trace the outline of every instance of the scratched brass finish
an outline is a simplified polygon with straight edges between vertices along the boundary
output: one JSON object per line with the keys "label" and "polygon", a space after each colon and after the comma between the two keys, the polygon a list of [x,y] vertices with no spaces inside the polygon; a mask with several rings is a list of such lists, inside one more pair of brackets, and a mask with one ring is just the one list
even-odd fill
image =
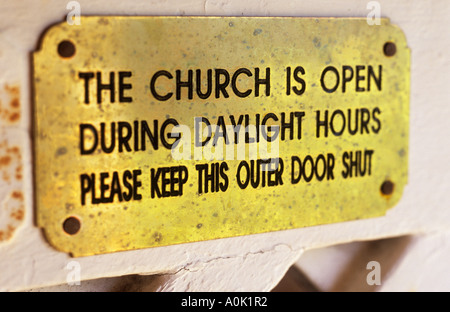
{"label": "scratched brass finish", "polygon": [[[369,26],[363,18],[140,17],[81,17],[81,25],[57,24],[46,31],[33,58],[35,109],[35,181],[37,222],[52,246],[75,256],[82,256],[260,233],[382,216],[399,201],[407,180],[409,120],[409,68],[410,54],[403,32],[383,18],[380,26]],[[100,150],[100,139],[94,152],[81,155],[80,124],[92,124],[100,133],[100,123],[105,123],[107,134],[111,123],[147,121],[151,131],[156,119],[159,127],[170,117],[194,131],[194,117],[206,117],[214,126],[221,115],[228,126],[231,116],[249,115],[251,124],[259,113],[261,118],[272,112],[279,120],[269,119],[274,124],[280,124],[281,112],[303,112],[300,140],[296,128],[294,138],[279,141],[279,157],[283,160],[282,185],[239,188],[236,175],[241,160],[226,160],[228,183],[227,190],[199,194],[197,164],[219,163],[223,160],[172,159],[171,151],[160,143],[156,151],[147,137],[146,151],[118,151],[118,146],[109,154]],[[186,166],[189,175],[180,195],[179,184],[173,183],[173,196],[151,198],[151,168]],[[304,179],[292,184],[292,156],[302,160],[309,154],[314,161],[320,155],[334,155],[332,177]],[[198,97],[195,87],[195,69],[202,69],[202,91],[206,92],[206,73],[219,68],[230,72],[227,98],[221,92],[216,98],[214,86],[206,100]],[[119,173],[123,198],[114,197],[112,203],[93,203],[88,180],[95,173],[95,196],[100,196],[100,173],[108,172],[104,181],[111,183],[114,170]],[[352,151],[355,158],[358,150],[371,162],[364,175],[345,177],[344,153]],[[125,201],[122,173],[140,169],[138,192],[140,196]],[[96,78],[80,78],[80,73],[99,73],[104,84],[110,83],[109,73],[115,73],[114,103],[108,90],[102,90],[101,103],[97,103]],[[321,75],[327,66],[334,66],[341,78],[335,91],[325,92],[321,84]],[[186,87],[181,87],[180,99],[176,98],[176,71],[181,70],[181,80],[186,82],[188,69],[193,70],[193,96],[190,100]],[[359,131],[352,135],[345,129],[341,135],[342,120],[349,110],[360,119]],[[334,111],[339,110],[344,114],[335,114],[333,131],[329,127],[327,138],[321,125],[317,136],[317,110],[323,120],[327,109],[329,121]],[[261,83],[256,97],[255,68],[259,68],[260,79],[266,78],[266,68],[270,68],[270,95],[265,94],[266,86]],[[173,93],[168,100],[159,100],[152,94],[151,79],[155,73],[163,70],[171,74],[158,77],[155,92],[163,96]],[[236,96],[231,87],[232,75],[240,68],[246,68],[237,81],[238,92],[251,91],[248,96]],[[296,77],[305,80],[305,91],[299,96],[293,91],[301,89],[301,83],[293,78],[296,66],[302,66],[306,73],[296,72]],[[324,80],[326,89],[331,89],[336,81],[333,71],[328,71]],[[291,68],[290,95],[286,94],[287,67]],[[86,149],[94,140],[86,129]],[[346,65],[347,84],[343,93],[343,69]],[[376,84],[380,66],[382,67],[380,89]],[[171,182],[185,177],[176,171]],[[119,77],[119,72],[131,72],[132,76]],[[357,69],[360,77],[358,91],[356,85]],[[134,132],[128,144],[133,150]],[[368,73],[369,65],[373,66],[372,78]],[[125,87],[119,91],[119,79]],[[82,187],[86,187],[83,205]],[[368,92],[368,80],[373,84]],[[89,88],[86,101],[86,81]],[[352,128],[356,119],[350,119]]]}

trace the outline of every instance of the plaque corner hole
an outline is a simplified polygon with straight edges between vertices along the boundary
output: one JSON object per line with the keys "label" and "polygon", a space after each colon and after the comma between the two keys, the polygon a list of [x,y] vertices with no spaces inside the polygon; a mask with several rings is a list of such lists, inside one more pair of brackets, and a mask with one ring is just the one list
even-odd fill
{"label": "plaque corner hole", "polygon": [[383,51],[385,55],[385,56],[390,57],[394,56],[396,53],[396,47],[395,43],[391,41],[387,41],[384,45],[383,47]]}
{"label": "plaque corner hole", "polygon": [[382,194],[385,195],[392,195],[393,191],[394,193],[394,188],[395,186],[393,182],[389,180],[385,180],[381,185],[380,189]]}
{"label": "plaque corner hole", "polygon": [[63,58],[68,58],[72,57],[75,53],[76,50],[73,42],[69,40],[62,40],[58,45],[58,54]]}
{"label": "plaque corner hole", "polygon": [[81,227],[81,223],[79,219],[78,218],[74,216],[69,216],[71,217],[66,218],[64,222],[63,223],[63,228],[64,232],[70,235],[74,235],[78,233]]}

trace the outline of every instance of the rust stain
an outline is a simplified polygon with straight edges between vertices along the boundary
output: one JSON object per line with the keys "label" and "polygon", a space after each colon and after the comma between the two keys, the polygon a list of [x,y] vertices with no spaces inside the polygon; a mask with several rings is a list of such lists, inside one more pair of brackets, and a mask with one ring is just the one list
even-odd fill
{"label": "rust stain", "polygon": [[[6,139],[4,132],[0,132],[0,137],[5,137],[0,143],[0,192],[4,197],[0,199],[0,243],[6,241],[10,240],[13,236],[16,230],[22,223],[25,217],[25,202],[24,204],[25,195],[18,185],[23,178],[22,150],[19,146],[12,144]],[[11,105],[16,105],[12,103]]]}
{"label": "rust stain", "polygon": [[16,108],[18,108],[20,105],[20,103],[18,99],[17,98],[13,98],[15,99],[12,99],[11,104],[10,102],[11,107]]}
{"label": "rust stain", "polygon": [[7,199],[0,208],[0,242],[5,241],[11,239],[14,233],[17,228],[22,222],[24,218],[25,214],[24,196],[22,191],[14,190],[10,194]]}
{"label": "rust stain", "polygon": [[18,96],[20,91],[18,86],[10,86],[7,84],[5,84],[5,87],[4,87],[6,91],[13,95]]}
{"label": "rust stain", "polygon": [[5,150],[9,153],[10,153],[18,155],[20,158],[20,150],[18,146],[12,146],[14,147],[8,148]]}
{"label": "rust stain", "polygon": [[0,231],[0,241],[7,240],[8,240],[12,237],[15,230],[14,226],[8,225],[7,229],[4,231]]}
{"label": "rust stain", "polygon": [[20,191],[13,191],[12,194],[12,198],[23,201],[23,193]]}
{"label": "rust stain", "polygon": [[18,146],[13,146],[11,147],[7,146],[6,140],[0,143],[0,171],[2,179],[6,182],[10,182],[12,176],[18,181],[22,179],[22,157],[21,152]]}
{"label": "rust stain", "polygon": [[13,211],[10,215],[10,217],[19,221],[23,220],[24,216],[24,210],[22,209],[18,209],[17,211]]}
{"label": "rust stain", "polygon": [[9,121],[14,122],[20,119],[20,114],[16,112],[12,112],[14,113],[11,113],[9,117]]}
{"label": "rust stain", "polygon": [[10,180],[10,175],[5,171],[2,172],[2,177],[3,181],[8,182],[10,182],[11,178]]}
{"label": "rust stain", "polygon": [[7,229],[5,233],[5,239],[8,240],[10,239],[15,231],[16,228],[13,226],[8,224]]}
{"label": "rust stain", "polygon": [[22,178],[22,166],[20,165],[19,164],[16,168],[15,172],[15,176],[16,180],[21,180]]}
{"label": "rust stain", "polygon": [[11,161],[11,157],[8,155],[0,157],[0,167],[3,166],[7,166],[9,165]]}
{"label": "rust stain", "polygon": [[[20,121],[21,117],[20,104],[20,89],[18,85],[11,85],[5,84],[2,92],[0,92],[0,122],[7,124],[14,124]],[[8,105],[4,105],[5,102],[10,104]]]}

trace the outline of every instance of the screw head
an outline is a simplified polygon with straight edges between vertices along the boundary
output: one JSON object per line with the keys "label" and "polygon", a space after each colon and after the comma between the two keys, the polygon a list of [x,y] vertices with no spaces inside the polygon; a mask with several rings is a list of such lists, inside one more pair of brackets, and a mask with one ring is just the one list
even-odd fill
{"label": "screw head", "polygon": [[75,46],[71,41],[67,40],[62,40],[58,45],[58,53],[61,57],[66,58],[72,57],[75,53]]}
{"label": "screw head", "polygon": [[394,189],[394,183],[388,180],[387,180],[383,182],[380,189],[382,193],[382,194],[387,195],[391,195],[393,193]]}
{"label": "screw head", "polygon": [[66,233],[70,235],[74,235],[79,232],[79,231],[81,227],[81,223],[79,219],[75,217],[71,216],[72,217],[68,217],[63,223],[63,229]]}
{"label": "screw head", "polygon": [[386,56],[390,57],[394,55],[395,55],[396,51],[396,47],[395,43],[391,42],[386,42],[383,47],[383,51]]}

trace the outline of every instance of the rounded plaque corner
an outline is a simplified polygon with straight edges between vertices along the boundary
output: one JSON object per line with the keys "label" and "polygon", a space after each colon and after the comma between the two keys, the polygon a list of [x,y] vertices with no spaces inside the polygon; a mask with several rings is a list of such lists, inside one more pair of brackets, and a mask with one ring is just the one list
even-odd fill
{"label": "rounded plaque corner", "polygon": [[47,38],[51,37],[54,33],[58,31],[66,24],[67,24],[67,21],[63,21],[55,22],[49,25],[45,28],[42,31],[38,39],[34,50],[33,53],[37,53],[43,50],[44,46],[45,48]]}
{"label": "rounded plaque corner", "polygon": [[47,245],[49,245],[54,251],[58,252],[65,253],[72,258],[76,256],[70,248],[70,244],[65,243],[63,240],[57,238],[60,237],[47,228],[43,226],[38,224],[38,229],[40,230],[41,236]]}
{"label": "rounded plaque corner", "polygon": [[395,33],[396,41],[395,43],[398,48],[402,48],[408,50],[408,53],[410,50],[407,39],[406,34],[400,26],[394,23],[393,23],[389,20],[388,26],[393,28],[391,29],[393,29]]}
{"label": "rounded plaque corner", "polygon": [[[401,201],[403,197],[404,192],[407,185],[407,183],[389,185],[389,182],[383,182],[383,183],[380,187],[380,194],[388,203],[388,205],[385,211],[385,215],[389,212],[396,208]],[[387,183],[388,185],[385,184]]]}

